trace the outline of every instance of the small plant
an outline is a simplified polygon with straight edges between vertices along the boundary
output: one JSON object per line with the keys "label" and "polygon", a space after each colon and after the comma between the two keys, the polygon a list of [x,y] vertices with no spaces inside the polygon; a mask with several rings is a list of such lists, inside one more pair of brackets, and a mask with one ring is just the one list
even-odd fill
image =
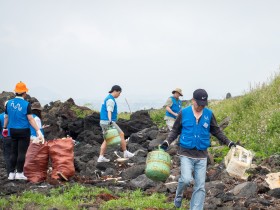
{"label": "small plant", "polygon": [[71,109],[76,115],[78,118],[82,118],[82,119],[92,114],[94,111],[89,109],[83,109],[77,106],[72,106]]}
{"label": "small plant", "polygon": [[154,110],[149,111],[149,114],[152,120],[157,126],[161,128],[165,126],[166,126],[166,124],[164,118],[165,114],[165,110],[163,107],[162,109]]}

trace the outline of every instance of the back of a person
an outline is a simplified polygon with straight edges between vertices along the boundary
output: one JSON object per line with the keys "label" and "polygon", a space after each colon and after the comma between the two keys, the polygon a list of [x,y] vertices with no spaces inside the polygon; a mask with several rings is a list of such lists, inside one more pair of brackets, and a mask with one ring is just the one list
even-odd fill
{"label": "back of a person", "polygon": [[20,129],[25,128],[29,128],[29,122],[27,118],[27,110],[28,102],[21,98],[15,98],[10,100],[9,100],[7,104],[7,110],[9,117],[9,124],[10,128]]}

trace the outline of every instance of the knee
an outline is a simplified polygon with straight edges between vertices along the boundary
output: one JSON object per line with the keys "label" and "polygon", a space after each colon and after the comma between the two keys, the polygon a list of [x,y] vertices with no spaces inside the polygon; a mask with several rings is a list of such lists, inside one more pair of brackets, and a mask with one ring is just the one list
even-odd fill
{"label": "knee", "polygon": [[181,176],[181,183],[182,181],[184,185],[189,186],[192,180],[192,178],[191,177],[187,177]]}

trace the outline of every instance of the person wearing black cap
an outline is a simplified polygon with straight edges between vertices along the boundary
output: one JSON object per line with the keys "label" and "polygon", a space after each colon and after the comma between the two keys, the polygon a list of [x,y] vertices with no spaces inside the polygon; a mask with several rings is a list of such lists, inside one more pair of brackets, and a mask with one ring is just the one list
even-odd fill
{"label": "person wearing black cap", "polygon": [[[116,124],[118,112],[117,108],[117,104],[115,100],[116,97],[117,99],[120,95],[122,90],[120,86],[118,85],[114,85],[109,92],[109,95],[105,98],[104,102],[101,107],[100,116],[100,125],[104,134],[106,131],[111,125],[118,130],[118,132],[121,138],[121,146],[124,153],[124,158],[129,158],[134,156],[134,154],[129,152],[126,148],[126,142],[124,138],[124,133],[118,125]],[[101,146],[100,151],[100,155],[97,161],[98,162],[109,162],[110,160],[104,157],[105,152],[107,147],[106,140],[104,140]]]}
{"label": "person wearing black cap", "polygon": [[219,127],[212,111],[206,107],[208,104],[208,93],[203,89],[198,89],[193,92],[192,105],[185,108],[179,113],[174,124],[173,128],[169,134],[167,139],[159,146],[163,149],[166,150],[173,140],[174,141],[180,134],[178,154],[180,155],[181,167],[181,175],[178,182],[174,204],[176,208],[180,208],[182,202],[184,189],[189,186],[193,179],[195,183],[190,204],[190,210],[202,210],[204,205],[205,195],[205,184],[207,160],[207,148],[210,147],[210,134],[216,137],[220,142],[230,147],[235,146],[235,143],[228,139]]}
{"label": "person wearing black cap", "polygon": [[173,126],[177,116],[178,116],[178,114],[181,110],[182,101],[179,99],[181,95],[182,97],[183,95],[182,90],[179,88],[177,88],[172,91],[173,96],[169,97],[166,102],[164,106],[166,109],[166,113],[164,119],[169,130],[171,130]]}

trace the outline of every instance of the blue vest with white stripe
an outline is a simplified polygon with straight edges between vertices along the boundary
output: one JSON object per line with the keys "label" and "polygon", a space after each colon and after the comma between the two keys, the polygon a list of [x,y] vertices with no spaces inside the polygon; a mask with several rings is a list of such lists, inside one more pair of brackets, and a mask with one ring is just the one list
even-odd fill
{"label": "blue vest with white stripe", "polygon": [[182,110],[182,131],[180,137],[180,145],[182,148],[191,149],[203,150],[207,150],[208,147],[210,147],[210,124],[212,116],[212,112],[209,108],[204,108],[203,111],[201,118],[200,118],[198,123],[196,123],[196,119],[193,112],[192,107],[193,106],[190,106]]}
{"label": "blue vest with white stripe", "polygon": [[[178,99],[178,100],[172,96],[170,97],[172,100],[172,106],[170,108],[172,111],[178,114],[180,112],[181,108],[181,104],[182,104],[181,100]],[[172,117],[172,118],[176,119],[176,116],[175,116],[167,111],[166,112],[166,116]]]}
{"label": "blue vest with white stripe", "polygon": [[108,118],[108,113],[106,103],[109,99],[112,99],[114,102],[115,103],[113,112],[112,113],[112,118],[111,120],[115,122],[117,121],[117,104],[114,97],[110,94],[105,98],[105,99],[101,107],[100,116],[100,120],[108,120],[106,121],[110,120]]}
{"label": "blue vest with white stripe", "polygon": [[7,109],[8,116],[9,122],[9,127],[11,128],[20,129],[29,128],[29,122],[27,116],[27,109],[29,102],[21,98],[15,98],[10,100],[9,100],[6,107]]}

